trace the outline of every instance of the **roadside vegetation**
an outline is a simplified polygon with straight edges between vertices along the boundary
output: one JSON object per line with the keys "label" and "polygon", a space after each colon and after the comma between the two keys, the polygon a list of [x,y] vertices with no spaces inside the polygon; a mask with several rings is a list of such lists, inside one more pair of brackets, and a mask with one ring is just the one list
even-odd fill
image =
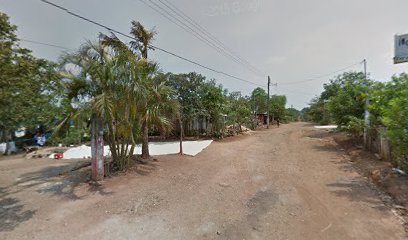
{"label": "roadside vegetation", "polygon": [[[17,141],[14,133],[18,128],[23,128],[32,134],[41,127],[47,135],[48,144],[60,144],[67,145],[91,142],[103,148],[104,141],[109,145],[112,159],[109,164],[109,170],[122,171],[128,169],[131,165],[137,143],[142,145],[142,158],[149,159],[149,136],[182,139],[188,137],[222,138],[242,132],[246,128],[255,128],[263,124],[257,120],[259,115],[264,115],[268,112],[267,93],[263,88],[256,88],[249,97],[237,92],[230,92],[215,81],[195,72],[177,74],[163,72],[157,63],[148,58],[149,52],[155,50],[150,46],[157,36],[157,31],[146,29],[140,22],[132,21],[129,32],[135,40],[128,43],[124,42],[112,33],[108,35],[102,33],[95,39],[84,42],[77,50],[65,52],[57,63],[34,57],[29,49],[21,48],[16,33],[17,27],[11,24],[7,15],[1,12],[0,17],[0,83],[1,89],[0,132],[1,142]],[[296,109],[286,109],[286,96],[272,95],[270,103],[271,121],[278,119],[283,122],[298,121],[300,114]],[[20,145],[30,144],[30,139]]]}
{"label": "roadside vegetation", "polygon": [[[364,132],[364,128],[367,127],[369,137],[374,139],[384,134],[390,141],[392,146],[392,155],[395,165],[407,171],[408,169],[408,75],[404,73],[392,77],[391,81],[385,82],[378,82],[366,78],[363,72],[347,72],[338,76],[327,84],[324,85],[324,91],[312,100],[309,107],[302,110],[304,117],[308,120],[322,124],[338,124],[340,129],[349,133],[358,140],[362,140]],[[366,104],[366,97],[369,101],[367,108],[370,113],[370,117],[367,126],[364,116]]]}

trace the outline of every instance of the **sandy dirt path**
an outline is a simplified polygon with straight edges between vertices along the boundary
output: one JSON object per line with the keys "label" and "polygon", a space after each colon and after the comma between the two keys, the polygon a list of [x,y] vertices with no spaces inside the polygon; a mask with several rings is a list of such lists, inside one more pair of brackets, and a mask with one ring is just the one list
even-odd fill
{"label": "sandy dirt path", "polygon": [[327,133],[323,130],[315,130],[309,124],[297,123],[255,132],[249,136],[236,137],[213,143],[196,157],[164,156],[148,165],[142,165],[128,175],[106,179],[100,187],[83,184],[77,186],[61,185],[70,189],[44,191],[47,182],[20,190],[21,186],[4,184],[6,176],[19,172],[8,167],[0,160],[3,175],[1,187],[1,202],[0,239],[280,239],[406,239],[404,229],[398,217],[381,201],[376,189],[352,169],[344,156],[344,152],[333,142],[322,137]]}

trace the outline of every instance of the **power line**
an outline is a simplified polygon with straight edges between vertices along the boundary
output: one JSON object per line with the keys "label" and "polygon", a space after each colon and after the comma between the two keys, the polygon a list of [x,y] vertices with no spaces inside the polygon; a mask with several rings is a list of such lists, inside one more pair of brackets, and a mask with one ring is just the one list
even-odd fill
{"label": "power line", "polygon": [[197,32],[186,25],[178,19],[173,16],[167,11],[162,8],[155,3],[150,0],[148,0],[154,4],[154,5],[160,9],[161,10],[159,10],[143,0],[138,0],[164,17],[168,20],[192,35],[204,43],[208,46],[214,49],[218,52],[222,54],[221,49],[216,46],[198,33]]}
{"label": "power line", "polygon": [[33,40],[24,39],[20,38],[22,39],[18,39],[21,41],[35,44],[47,46],[61,49],[68,50],[73,50],[62,46],[61,46],[53,44],[41,42]]}
{"label": "power line", "polygon": [[[200,30],[194,29],[194,25],[190,23],[190,25],[186,23],[176,16],[152,0],[148,0],[153,6],[148,3],[144,0],[138,0],[167,19],[181,28],[188,33],[192,35],[204,43],[211,48],[212,48],[225,57],[229,58],[238,64],[246,68],[250,71],[257,75],[262,75],[254,70],[249,66],[227,51],[221,46],[212,40],[208,38],[208,35],[204,33],[204,34],[200,33]],[[160,1],[164,6],[174,12],[180,16],[179,14],[162,2]]]}
{"label": "power line", "polygon": [[[74,49],[70,49],[62,46],[48,43],[32,40],[26,39],[19,39],[20,41],[32,43],[45,46],[54,48],[58,48],[70,51],[75,51]],[[145,74],[150,72],[142,71],[138,71],[139,74]]]}
{"label": "power line", "polygon": [[265,75],[266,74],[261,74],[259,70],[254,67],[247,61],[243,59],[237,54],[226,47],[222,42],[217,39],[210,33],[186,14],[169,1],[165,0],[169,5],[165,3],[161,0],[157,0],[173,12],[189,23],[190,25],[200,32],[214,43],[219,48],[229,56],[235,61],[238,60],[240,65],[242,65],[254,73],[261,76]]}
{"label": "power line", "polygon": [[341,72],[357,65],[359,65],[363,62],[358,62],[346,67],[340,69],[332,72],[330,73],[324,74],[317,77],[304,80],[291,82],[284,83],[280,83],[280,85],[289,85],[301,83],[314,81],[325,77],[330,76],[336,73]]}
{"label": "power line", "polygon": [[[33,40],[24,39],[20,39],[20,41],[22,41],[37,44],[46,46],[50,47],[63,49],[66,50],[74,51],[75,50],[71,49],[61,46],[53,44],[42,42],[37,41]],[[217,71],[217,70],[209,68],[203,65],[199,65],[199,66],[207,69],[213,71]],[[234,78],[236,77],[228,74],[227,76]],[[217,72],[218,73],[222,74],[226,74],[227,73]],[[256,84],[257,86],[261,86],[263,85]],[[163,49],[161,49],[159,50],[165,51],[167,51]],[[172,54],[171,52],[167,52],[168,54]],[[252,82],[247,82],[253,84],[255,83]],[[190,61],[187,59],[182,59],[188,61]],[[244,80],[242,79],[237,79],[240,80]],[[196,64],[195,62],[194,64]]]}
{"label": "power line", "polygon": [[237,53],[231,49],[229,48],[212,34],[184,12],[174,4],[167,0],[161,1],[163,0],[157,0],[188,23],[200,32],[205,35],[224,50],[225,51],[231,54],[235,58],[237,59],[248,67],[252,69],[251,71],[255,71],[256,73],[257,74],[262,75],[262,76],[267,74],[260,73],[262,72],[256,68],[248,61],[242,57]]}
{"label": "power line", "polygon": [[[53,44],[41,42],[32,40],[24,39],[20,39],[20,41],[21,41],[37,44],[46,46],[50,47],[63,49],[73,51],[75,50],[71,49],[61,46]],[[202,66],[200,67],[204,67],[206,66]],[[212,69],[207,69],[210,70]],[[170,52],[169,54],[171,54]],[[230,77],[232,77],[231,75]]]}
{"label": "power line", "polygon": [[[188,62],[195,65],[199,66],[203,68],[222,75],[244,82],[254,85],[258,86],[262,86],[262,85],[240,78],[222,71],[217,70],[213,68],[209,67],[190,59],[181,56],[177,54],[164,49],[157,46],[151,45],[149,46],[153,48],[168,54]],[[39,0],[42,2],[47,4],[64,11],[68,14],[81,19],[85,21],[93,24],[105,29],[109,31],[131,39],[134,40],[138,40],[133,37],[129,35],[114,29],[102,24],[95,21],[82,16],[71,11],[66,8],[46,0]]]}

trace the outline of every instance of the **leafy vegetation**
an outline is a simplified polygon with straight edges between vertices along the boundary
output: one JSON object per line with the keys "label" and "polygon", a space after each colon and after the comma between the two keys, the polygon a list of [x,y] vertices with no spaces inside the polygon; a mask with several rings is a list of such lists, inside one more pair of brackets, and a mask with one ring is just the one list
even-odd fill
{"label": "leafy vegetation", "polygon": [[307,109],[307,113],[312,121],[317,122],[322,124],[333,123],[343,126],[348,124],[351,116],[358,118],[362,118],[364,115],[365,98],[370,87],[373,83],[369,80],[365,80],[364,74],[360,72],[349,72],[338,76],[328,84],[324,84],[324,90],[319,97],[314,98],[311,103],[309,108]]}
{"label": "leafy vegetation", "polygon": [[[213,79],[208,80],[205,76],[194,72],[184,74],[162,73],[156,62],[148,60],[148,52],[153,49],[151,44],[157,34],[154,30],[147,30],[140,22],[132,21],[130,32],[135,40],[128,43],[122,41],[112,33],[111,35],[100,34],[98,40],[86,42],[75,51],[64,54],[58,64],[33,57],[28,49],[19,47],[15,26],[11,25],[6,14],[0,14],[0,76],[0,102],[3,106],[0,111],[0,132],[4,142],[12,139],[14,131],[20,127],[34,127],[42,125],[54,130],[49,143],[80,144],[98,136],[109,145],[112,159],[110,167],[115,170],[126,170],[131,164],[137,143],[142,143],[142,158],[149,158],[148,142],[150,133],[159,134],[163,136],[179,135],[213,137],[218,138],[227,135],[227,129],[235,128],[234,133],[242,131],[242,126],[255,128],[255,113],[265,114],[268,110],[267,95],[264,89],[260,88],[255,89],[250,96],[244,96],[239,92],[229,92]],[[297,120],[299,113],[294,109],[285,109],[286,97],[274,95],[271,99],[270,110],[272,118],[291,121]],[[89,126],[94,129],[91,136]]]}
{"label": "leafy vegetation", "polygon": [[250,98],[242,96],[240,92],[233,92],[228,95],[227,100],[228,104],[226,113],[228,117],[227,125],[233,125],[236,131],[241,132],[243,127],[241,126],[254,127],[253,122],[253,114],[252,114]]}
{"label": "leafy vegetation", "polygon": [[0,136],[2,141],[8,141],[12,139],[16,129],[23,127],[29,129],[41,125],[51,124],[58,115],[58,106],[62,96],[60,81],[61,77],[57,70],[56,64],[43,59],[39,59],[31,55],[31,51],[25,48],[19,47],[19,41],[16,35],[17,27],[10,24],[8,16],[0,12],[0,117]]}
{"label": "leafy vegetation", "polygon": [[[341,129],[346,131],[359,140],[363,135],[365,126],[368,130],[368,135],[374,138],[383,133],[379,130],[385,127],[387,136],[390,140],[393,148],[393,153],[396,164],[404,169],[408,169],[408,82],[408,74],[402,74],[399,76],[394,76],[390,82],[385,83],[375,82],[371,80],[366,80],[363,73],[350,72],[340,75],[329,83],[324,85],[324,90],[321,95],[313,99],[309,107],[303,110],[306,119],[323,124],[332,123],[338,124]],[[370,112],[369,125],[365,125],[364,115],[365,101],[368,96],[369,100],[368,110]]]}
{"label": "leafy vegetation", "polygon": [[378,124],[386,127],[388,136],[392,143],[393,151],[395,160],[399,166],[405,169],[408,169],[408,74],[405,73],[398,76],[394,76],[390,82],[386,83],[378,83],[372,95],[371,99],[370,110],[373,114],[372,120],[372,124]]}

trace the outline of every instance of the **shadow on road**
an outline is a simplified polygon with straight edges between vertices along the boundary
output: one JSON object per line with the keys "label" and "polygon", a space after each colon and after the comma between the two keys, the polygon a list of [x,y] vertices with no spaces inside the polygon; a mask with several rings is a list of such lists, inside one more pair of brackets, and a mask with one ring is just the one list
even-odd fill
{"label": "shadow on road", "polygon": [[329,137],[333,135],[333,132],[331,131],[313,130],[308,130],[303,133],[303,137],[306,137],[314,139],[321,139]]}
{"label": "shadow on road", "polygon": [[368,203],[373,208],[385,211],[388,211],[392,200],[390,197],[383,194],[373,185],[369,183],[364,180],[356,180],[343,177],[338,177],[335,183],[327,184],[328,187],[335,188],[331,192],[337,196],[346,198],[351,201],[358,202]]}
{"label": "shadow on road", "polygon": [[52,195],[56,195],[65,197],[72,200],[76,200],[80,198],[74,194],[74,188],[86,179],[81,178],[81,174],[79,173],[70,172],[73,166],[69,165],[68,166],[48,167],[36,172],[28,173],[21,176],[21,180],[17,182],[16,185],[23,188],[19,191],[29,188],[34,188],[39,193],[48,193]]}
{"label": "shadow on road", "polygon": [[90,182],[89,185],[88,191],[95,193],[97,193],[103,196],[110,195],[114,194],[112,193],[114,192],[108,192],[106,191],[104,186],[102,184],[95,182]]}
{"label": "shadow on road", "polygon": [[332,145],[326,144],[325,145],[321,145],[313,146],[313,149],[320,151],[328,152],[333,153],[342,154],[345,152],[336,147]]}
{"label": "shadow on road", "polygon": [[[350,155],[350,147],[357,148],[355,141],[345,141],[340,143],[336,141],[333,143],[332,139],[339,134],[337,133],[322,131],[314,131],[305,134],[305,137],[321,140],[318,144],[313,145],[313,149],[320,152],[330,153],[327,158],[327,160],[336,165],[339,169],[345,173],[358,173],[364,177],[369,166],[363,166],[364,169],[360,169],[357,163],[368,154],[363,152],[361,154],[355,155]],[[325,185],[330,187],[332,193],[339,197],[346,198],[351,201],[357,202],[361,202],[369,204],[374,208],[377,208],[383,210],[387,209],[388,200],[382,192],[373,184],[369,182],[366,178],[360,177],[355,178],[348,176],[337,176],[335,182]]]}
{"label": "shadow on road", "polygon": [[[33,217],[36,211],[30,210],[23,210],[24,206],[17,198],[6,197],[0,200],[0,232],[11,231],[21,223],[26,221]],[[6,194],[4,188],[0,188],[1,197]]]}
{"label": "shadow on road", "polygon": [[88,169],[73,171],[73,170],[78,168],[78,163],[74,164],[70,164],[61,166],[52,166],[44,168],[38,171],[32,172],[27,173],[19,176],[16,183],[4,189],[2,196],[6,196],[12,194],[18,193],[29,189],[33,190],[39,193],[46,193],[57,196],[61,196],[67,198],[71,200],[76,200],[80,198],[74,193],[74,188],[80,184],[89,180],[90,173]]}

